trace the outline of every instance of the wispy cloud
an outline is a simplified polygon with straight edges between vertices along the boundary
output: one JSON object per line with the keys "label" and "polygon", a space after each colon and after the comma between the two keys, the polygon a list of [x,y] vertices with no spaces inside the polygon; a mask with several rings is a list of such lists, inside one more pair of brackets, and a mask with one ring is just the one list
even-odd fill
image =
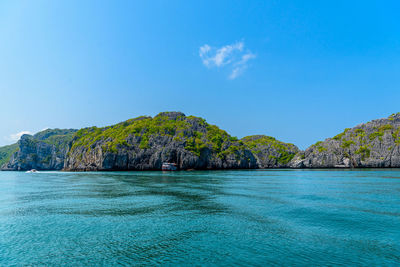
{"label": "wispy cloud", "polygon": [[249,49],[245,50],[244,42],[241,41],[218,48],[212,47],[207,44],[204,45],[199,48],[199,55],[204,65],[209,68],[226,68],[230,71],[229,79],[234,79],[241,75],[248,66],[248,61],[257,57]]}
{"label": "wispy cloud", "polygon": [[23,131],[9,135],[7,139],[10,141],[16,142],[17,141],[21,138],[21,136],[25,134],[31,134],[29,135],[33,134],[29,131]]}
{"label": "wispy cloud", "polygon": [[252,59],[256,58],[256,55],[255,55],[250,52],[249,53],[242,55],[242,57],[239,61],[234,64],[234,67],[229,77],[229,79],[234,79],[243,73],[246,68],[247,70],[247,62]]}

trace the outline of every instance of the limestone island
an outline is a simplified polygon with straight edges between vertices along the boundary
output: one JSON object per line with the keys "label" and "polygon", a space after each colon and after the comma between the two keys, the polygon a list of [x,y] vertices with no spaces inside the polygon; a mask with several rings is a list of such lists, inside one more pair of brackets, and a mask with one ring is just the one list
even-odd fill
{"label": "limestone island", "polygon": [[225,131],[214,125],[209,124],[202,118],[186,115],[180,112],[163,112],[154,117],[144,116],[128,120],[114,125],[101,128],[91,127],[78,130],[72,129],[48,129],[33,135],[23,135],[16,144],[0,147],[0,168],[7,171],[46,170],[85,171],[161,170],[164,163],[174,164],[178,170],[247,169],[292,168],[392,168],[400,167],[400,113],[394,114],[387,118],[375,120],[346,129],[341,133],[311,146],[304,151],[300,151],[295,145],[282,142],[270,136],[260,135],[249,136],[239,139],[230,135]]}

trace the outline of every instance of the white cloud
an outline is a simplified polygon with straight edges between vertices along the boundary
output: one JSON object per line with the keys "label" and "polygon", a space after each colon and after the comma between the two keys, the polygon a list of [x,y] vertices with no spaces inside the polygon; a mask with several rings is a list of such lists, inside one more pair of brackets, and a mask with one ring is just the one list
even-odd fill
{"label": "white cloud", "polygon": [[246,68],[247,70],[247,62],[252,59],[256,58],[256,56],[250,52],[249,53],[242,55],[241,59],[239,61],[235,62],[234,67],[231,73],[228,78],[232,80],[234,79],[243,73]]}
{"label": "white cloud", "polygon": [[257,57],[249,50],[244,51],[244,42],[236,42],[236,43],[228,45],[218,48],[214,48],[206,44],[200,47],[199,51],[199,55],[202,61],[205,66],[210,68],[214,67],[219,68],[226,67],[230,72],[229,79],[234,79],[243,73],[247,66],[248,61]]}
{"label": "white cloud", "polygon": [[31,135],[32,133],[29,131],[22,131],[17,133],[11,134],[8,138],[9,140],[14,142],[18,141],[21,137],[22,135],[27,134]]}
{"label": "white cloud", "polygon": [[232,80],[239,76],[244,70],[246,68],[235,67],[237,68],[234,68],[228,78]]}
{"label": "white cloud", "polygon": [[256,55],[251,53],[251,52],[248,53],[243,55],[242,58],[242,60],[238,63],[245,64],[248,60],[256,58]]}
{"label": "white cloud", "polygon": [[211,49],[212,48],[208,45],[206,44],[202,46],[201,46],[199,50],[199,55],[202,60],[204,65],[209,66],[209,60],[207,56],[207,54]]}

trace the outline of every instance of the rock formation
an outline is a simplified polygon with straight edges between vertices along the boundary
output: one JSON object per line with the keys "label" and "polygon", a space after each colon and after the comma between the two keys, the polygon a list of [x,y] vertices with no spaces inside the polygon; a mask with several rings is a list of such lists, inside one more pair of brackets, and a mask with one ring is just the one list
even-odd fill
{"label": "rock formation", "polygon": [[358,125],[353,128],[346,129],[341,133],[332,138],[329,138],[322,142],[318,142],[304,151],[297,154],[289,165],[294,168],[341,168],[388,167],[400,167],[400,113],[391,115],[389,118],[374,120],[370,122]]}
{"label": "rock formation", "polygon": [[295,145],[279,141],[272,137],[261,135],[248,136],[239,140],[216,126],[208,124],[204,119],[177,112],[163,112],[154,117],[143,116],[103,128],[92,127],[79,130],[64,130],[56,129],[43,131],[34,135],[23,135],[17,144],[0,148],[0,164],[3,170],[27,170],[31,169],[48,170],[87,171],[136,170],[160,170],[163,162],[176,163],[179,169],[232,169],[277,168],[339,168],[400,167],[400,112],[385,119],[380,119],[358,125],[322,142],[318,142],[304,151],[300,151]]}
{"label": "rock formation", "polygon": [[[290,161],[289,157],[287,157],[284,144],[274,139],[274,143],[279,144],[278,148],[265,143],[254,146],[251,137],[240,140],[215,126],[208,124],[204,119],[192,116],[187,116],[179,112],[163,112],[153,118],[149,117],[141,117],[123,122],[113,126],[102,128],[93,127],[80,130],[76,134],[65,162],[65,170],[77,171],[114,170],[160,170],[163,162],[169,162],[176,163],[179,169],[235,169],[258,168],[262,166],[275,167],[282,167]],[[266,153],[273,153],[264,157],[259,154],[253,154],[253,149],[260,149]],[[298,151],[292,144],[289,151]],[[271,159],[276,156],[276,160]],[[265,162],[264,158],[269,159]]]}
{"label": "rock formation", "polygon": [[238,140],[216,126],[206,123],[204,119],[192,116],[187,116],[179,112],[163,112],[153,118],[149,117],[141,117],[123,122],[113,126],[102,128],[93,127],[80,130],[76,134],[65,162],[65,170],[81,171],[108,170],[160,170],[163,162],[174,162],[181,169],[223,169],[246,168],[257,168],[257,162],[252,153]]}
{"label": "rock formation", "polygon": [[256,135],[252,136],[248,136],[241,139],[245,145],[249,148],[257,160],[257,164],[258,168],[284,168],[289,166],[289,162],[294,158],[295,154],[299,152],[299,150],[296,146],[292,144],[279,141],[272,137],[263,135]]}
{"label": "rock formation", "polygon": [[76,131],[71,129],[67,130],[55,129],[48,129],[33,135],[23,135],[14,148],[14,150],[10,156],[9,162],[2,166],[2,170],[28,170],[32,169],[45,170],[60,170],[64,167],[64,162],[69,143],[72,139],[72,137]]}
{"label": "rock formation", "polygon": [[281,142],[271,137],[263,136],[250,136],[239,140],[216,126],[208,124],[204,119],[177,112],[163,112],[153,118],[144,116],[129,120],[115,125],[102,128],[92,127],[79,130],[45,130],[33,136],[25,135],[14,145],[0,148],[0,159],[3,163],[2,170],[27,170],[31,169],[48,170],[88,171],[111,170],[160,170],[163,162],[176,163],[179,169],[225,169],[274,168],[287,167],[290,160],[298,150],[294,145]]}

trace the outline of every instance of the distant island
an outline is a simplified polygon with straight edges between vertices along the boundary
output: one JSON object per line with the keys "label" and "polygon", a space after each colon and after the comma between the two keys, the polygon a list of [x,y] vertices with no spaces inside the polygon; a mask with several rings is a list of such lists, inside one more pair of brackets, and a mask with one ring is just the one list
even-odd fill
{"label": "distant island", "polygon": [[163,112],[154,117],[144,116],[128,120],[115,125],[101,128],[91,127],[78,130],[72,129],[48,129],[33,135],[23,135],[16,144],[0,147],[0,169],[10,171],[23,171],[32,169],[43,170],[92,171],[161,170],[162,164],[166,162],[175,163],[180,170],[197,169],[256,169],[279,168],[361,168],[400,167],[400,113],[393,114],[387,118],[375,120],[346,129],[341,133],[311,146],[304,151],[300,151],[295,145],[282,142],[272,137],[263,135],[248,136],[241,139],[232,136],[217,126],[208,124],[203,118],[188,116],[180,112]]}

